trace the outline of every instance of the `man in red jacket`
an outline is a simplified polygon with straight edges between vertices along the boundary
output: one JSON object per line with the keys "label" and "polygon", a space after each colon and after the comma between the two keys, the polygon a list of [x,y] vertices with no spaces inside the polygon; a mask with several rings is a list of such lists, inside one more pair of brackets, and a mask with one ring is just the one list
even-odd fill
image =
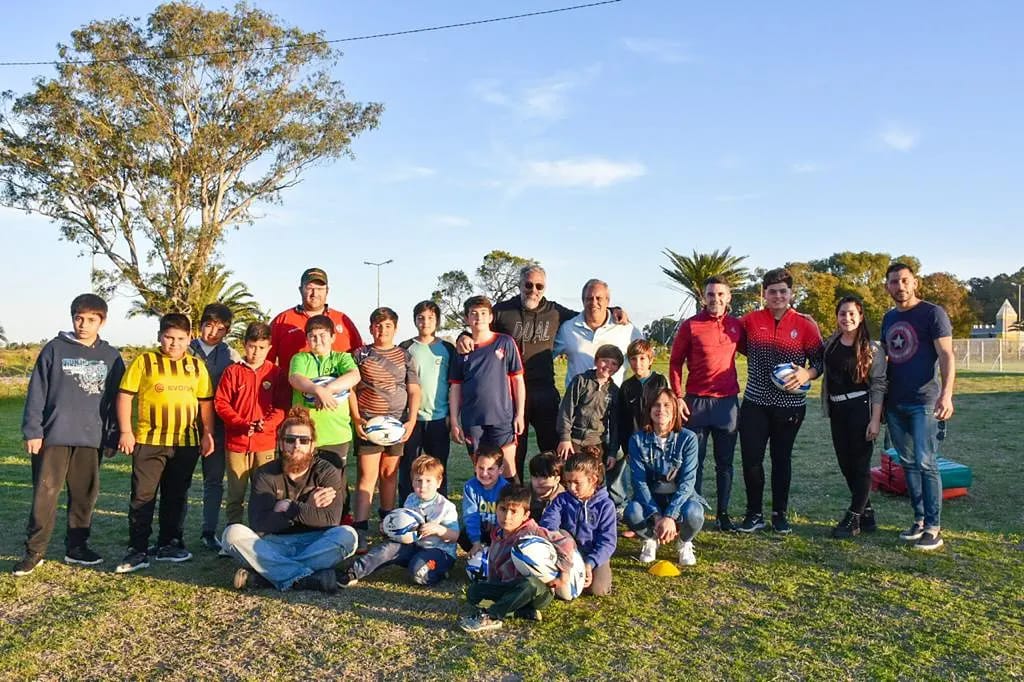
{"label": "man in red jacket", "polygon": [[228,366],[223,373],[215,395],[215,410],[225,426],[225,447],[227,458],[227,489],[226,518],[227,524],[243,522],[244,499],[251,471],[274,459],[276,432],[284,416],[281,383],[287,384],[283,371],[266,359],[270,349],[271,328],[266,323],[257,322],[249,325],[245,331],[243,360]]}
{"label": "man in red jacket", "polygon": [[[728,314],[732,291],[724,278],[715,276],[707,279],[704,284],[704,308],[696,315],[682,322],[672,345],[669,368],[670,385],[678,400],[680,412],[686,419],[686,426],[698,436],[698,466],[695,487],[697,494],[701,494],[704,463],[709,436],[713,437],[713,448],[716,471],[716,527],[722,531],[736,530],[728,514],[732,486],[734,453],[737,437],[738,400],[739,388],[735,360],[737,350],[744,350],[744,332],[740,320]],[[689,367],[684,392],[681,378],[684,363]]]}
{"label": "man in red jacket", "polygon": [[338,352],[347,352],[364,345],[355,323],[341,311],[329,308],[326,301],[329,290],[327,274],[323,269],[314,267],[304,271],[301,277],[299,290],[302,295],[302,301],[299,305],[282,311],[271,321],[271,347],[268,359],[279,367],[287,374],[289,370],[291,359],[298,352],[308,350],[305,329],[308,319],[316,315],[327,315],[335,324],[335,336],[332,349]]}

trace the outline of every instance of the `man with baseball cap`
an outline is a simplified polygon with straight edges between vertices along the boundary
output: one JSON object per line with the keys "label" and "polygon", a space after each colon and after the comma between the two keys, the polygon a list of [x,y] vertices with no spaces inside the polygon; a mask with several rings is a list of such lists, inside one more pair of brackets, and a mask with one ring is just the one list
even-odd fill
{"label": "man with baseball cap", "polygon": [[303,295],[301,304],[283,311],[271,321],[271,347],[268,359],[287,371],[293,356],[303,350],[307,350],[305,328],[307,320],[314,315],[326,315],[334,322],[335,328],[334,342],[332,347],[334,351],[347,352],[364,344],[356,326],[348,316],[340,311],[329,308],[326,301],[329,290],[327,273],[322,269],[317,267],[310,267],[301,274],[299,291]]}

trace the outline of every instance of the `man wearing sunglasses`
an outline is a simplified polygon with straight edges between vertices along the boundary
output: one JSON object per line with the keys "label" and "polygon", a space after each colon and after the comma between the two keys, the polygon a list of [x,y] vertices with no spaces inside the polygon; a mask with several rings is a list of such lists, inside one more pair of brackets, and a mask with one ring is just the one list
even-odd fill
{"label": "man wearing sunglasses", "polygon": [[[554,451],[559,441],[556,428],[560,399],[554,380],[553,351],[555,337],[561,324],[575,317],[580,313],[545,298],[546,286],[546,272],[540,265],[530,264],[520,270],[519,295],[493,305],[492,331],[513,336],[522,356],[526,389],[525,419],[527,424],[533,426],[539,451]],[[522,480],[528,440],[525,435],[517,441],[516,460],[517,479]],[[463,354],[472,350],[472,340],[464,333],[458,340],[458,351]],[[619,308],[611,308],[616,323],[628,324],[628,315]]]}

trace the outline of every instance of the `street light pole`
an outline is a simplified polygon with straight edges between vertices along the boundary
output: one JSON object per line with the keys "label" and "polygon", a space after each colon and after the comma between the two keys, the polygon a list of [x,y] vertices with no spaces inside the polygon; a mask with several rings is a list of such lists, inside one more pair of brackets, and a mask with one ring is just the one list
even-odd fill
{"label": "street light pole", "polygon": [[382,262],[376,262],[364,261],[364,264],[376,267],[377,269],[377,308],[381,307],[380,306],[380,268],[385,265],[392,263],[394,259],[389,259]]}

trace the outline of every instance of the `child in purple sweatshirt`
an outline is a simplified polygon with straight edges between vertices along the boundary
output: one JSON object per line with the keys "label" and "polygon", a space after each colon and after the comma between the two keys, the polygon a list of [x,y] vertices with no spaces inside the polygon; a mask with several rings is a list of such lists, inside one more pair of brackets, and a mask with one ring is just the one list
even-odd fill
{"label": "child in purple sweatshirt", "polygon": [[610,561],[617,544],[617,522],[615,506],[604,485],[604,466],[600,459],[588,454],[575,454],[566,461],[561,478],[567,491],[557,496],[545,510],[541,520],[541,526],[550,530],[564,530],[575,538],[577,547],[584,559],[586,571],[585,590],[596,597],[610,594],[612,579]]}

